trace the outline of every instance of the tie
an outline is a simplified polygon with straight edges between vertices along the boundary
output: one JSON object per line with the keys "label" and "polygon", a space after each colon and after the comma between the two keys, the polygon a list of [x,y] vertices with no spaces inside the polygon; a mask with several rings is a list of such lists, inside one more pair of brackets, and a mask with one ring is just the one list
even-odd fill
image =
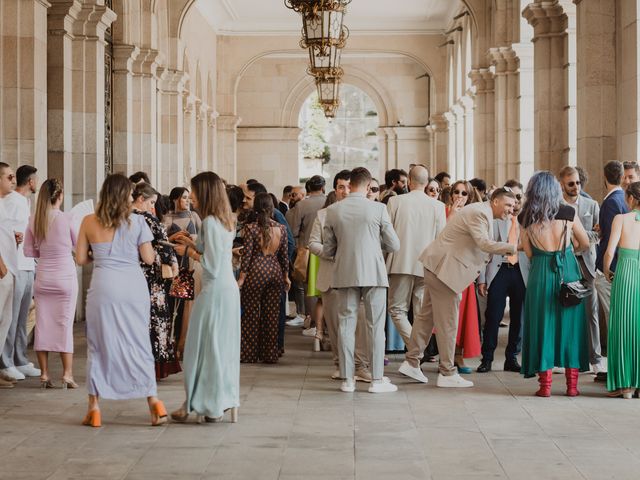
{"label": "tie", "polygon": [[[519,230],[519,226],[517,222],[517,217],[512,215],[511,220],[511,224],[508,236],[508,243],[517,246],[518,242]],[[511,255],[507,256],[507,260],[511,265],[515,265],[518,263],[518,259],[517,255]]]}

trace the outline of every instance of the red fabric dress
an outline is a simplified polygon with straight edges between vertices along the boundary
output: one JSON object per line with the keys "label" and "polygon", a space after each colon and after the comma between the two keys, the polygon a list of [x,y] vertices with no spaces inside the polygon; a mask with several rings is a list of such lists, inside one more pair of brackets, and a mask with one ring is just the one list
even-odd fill
{"label": "red fabric dress", "polygon": [[[479,327],[479,318],[475,287],[474,282],[462,292],[461,302],[459,308],[459,322],[456,343],[456,347],[462,347],[463,351],[463,358],[473,358],[481,355],[481,347]],[[446,213],[448,218],[451,211],[447,208]]]}

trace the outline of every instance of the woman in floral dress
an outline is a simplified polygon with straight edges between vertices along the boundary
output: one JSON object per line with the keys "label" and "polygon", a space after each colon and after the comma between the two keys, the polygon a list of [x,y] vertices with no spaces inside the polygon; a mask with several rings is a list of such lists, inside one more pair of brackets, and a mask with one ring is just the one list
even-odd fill
{"label": "woman in floral dress", "polygon": [[153,214],[157,193],[150,185],[143,183],[137,185],[133,193],[134,203],[134,212],[142,216],[152,232],[154,237],[152,244],[156,253],[155,261],[150,266],[141,262],[141,266],[149,288],[151,304],[150,335],[155,364],[156,379],[160,380],[172,374],[180,372],[181,368],[176,356],[175,342],[173,332],[173,319],[169,308],[166,287],[166,281],[163,275],[163,270],[177,273],[177,260],[173,249],[168,246],[159,244],[159,241],[168,241],[166,230],[163,224]]}

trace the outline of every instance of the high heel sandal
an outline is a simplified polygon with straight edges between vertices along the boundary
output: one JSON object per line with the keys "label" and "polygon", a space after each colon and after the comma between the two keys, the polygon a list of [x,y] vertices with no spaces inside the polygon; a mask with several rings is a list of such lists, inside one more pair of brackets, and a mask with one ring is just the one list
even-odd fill
{"label": "high heel sandal", "polygon": [[51,389],[55,388],[55,386],[51,380],[47,379],[42,379],[41,377],[40,384],[40,388],[43,389]]}
{"label": "high heel sandal", "polygon": [[632,399],[635,392],[635,388],[625,388],[623,389],[622,390],[622,397],[625,399]]}
{"label": "high heel sandal", "polygon": [[151,426],[159,426],[167,423],[168,419],[167,418],[167,412],[165,407],[162,401],[158,400],[157,402],[152,405],[151,410],[152,415],[152,419]]}
{"label": "high heel sandal", "polygon": [[85,417],[82,422],[83,425],[94,427],[101,427],[101,414],[100,410],[94,409],[89,411]]}
{"label": "high heel sandal", "polygon": [[238,421],[238,407],[234,407],[224,410],[223,416],[217,417],[210,417],[204,416],[204,421],[208,423],[218,423],[222,421],[223,421],[224,416],[224,412],[225,413],[229,411],[231,412],[231,423],[237,423]]}
{"label": "high heel sandal", "polygon": [[171,413],[171,418],[173,421],[182,423],[186,422],[189,416],[189,415],[189,414],[184,407],[184,406],[179,409]]}
{"label": "high heel sandal", "polygon": [[68,378],[62,377],[62,389],[74,389],[79,388],[78,384],[75,382],[73,378]]}

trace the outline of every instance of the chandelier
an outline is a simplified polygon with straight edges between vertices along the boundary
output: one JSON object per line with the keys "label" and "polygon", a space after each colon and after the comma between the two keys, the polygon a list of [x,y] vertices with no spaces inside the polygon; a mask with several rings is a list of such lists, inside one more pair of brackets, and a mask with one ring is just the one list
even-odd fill
{"label": "chandelier", "polygon": [[334,117],[339,104],[338,94],[340,82],[344,72],[340,66],[341,52],[349,35],[349,30],[343,23],[346,7],[352,0],[284,0],[285,6],[301,14],[303,23],[301,47],[309,50],[309,64],[308,73],[315,77],[318,91],[318,99],[327,117]]}

